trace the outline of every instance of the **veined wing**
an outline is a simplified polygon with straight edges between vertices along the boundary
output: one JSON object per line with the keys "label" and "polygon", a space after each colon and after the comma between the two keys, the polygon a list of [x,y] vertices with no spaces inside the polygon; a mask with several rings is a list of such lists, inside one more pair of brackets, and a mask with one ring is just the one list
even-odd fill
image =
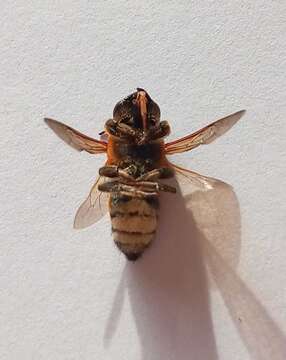
{"label": "veined wing", "polygon": [[76,214],[74,221],[74,228],[78,229],[87,227],[95,223],[103,217],[108,211],[108,207],[109,195],[108,193],[104,193],[98,190],[99,185],[105,182],[105,177],[99,176],[96,181],[91,190],[88,197],[82,204],[79,208]]}
{"label": "veined wing", "polygon": [[84,150],[92,154],[105,153],[107,150],[107,143],[104,141],[97,140],[87,136],[72,128],[58,121],[48,118],[43,119],[49,127],[66,143],[75,149],[79,151],[83,151]]}
{"label": "veined wing", "polygon": [[171,163],[169,163],[171,167],[175,170],[175,176],[180,186],[180,189],[183,195],[186,194],[190,194],[197,190],[201,191],[205,191],[212,190],[220,181],[214,178],[208,177],[187,169],[181,167]]}
{"label": "veined wing", "polygon": [[211,244],[219,253],[227,263],[235,268],[238,263],[241,243],[240,232],[241,223],[240,218],[239,204],[235,193],[232,187],[228,184],[220,180],[204,176],[189,170],[170,164],[175,171],[177,181],[184,199],[184,205],[186,209],[195,223],[200,235],[200,240],[203,250],[206,243]]}
{"label": "veined wing", "polygon": [[179,153],[191,150],[195,148],[200,145],[208,144],[212,142],[229,130],[244,114],[246,110],[242,110],[216,121],[201,129],[187,136],[165,144],[165,151],[167,155]]}

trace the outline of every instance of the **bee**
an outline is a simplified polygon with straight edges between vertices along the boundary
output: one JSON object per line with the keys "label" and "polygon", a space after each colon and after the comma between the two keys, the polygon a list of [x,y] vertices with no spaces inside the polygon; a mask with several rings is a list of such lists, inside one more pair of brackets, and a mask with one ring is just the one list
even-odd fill
{"label": "bee", "polygon": [[167,184],[163,179],[180,178],[186,179],[191,183],[198,183],[204,187],[211,186],[207,178],[194,172],[175,165],[168,160],[166,156],[192,150],[201,145],[210,143],[226,132],[241,118],[245,111],[240,111],[216,121],[205,127],[191,134],[177,140],[165,143],[165,139],[170,133],[170,126],[168,122],[160,120],[160,108],[144,89],[138,87],[136,91],[114,105],[113,118],[106,121],[100,140],[89,137],[62,123],[49,118],[44,119],[48,126],[66,143],[79,151],[85,151],[91,154],[105,153],[108,157],[105,165],[99,169],[99,175],[87,198],[78,209],[74,222],[74,227],[78,229],[87,227],[95,223],[109,211],[110,215],[114,241],[118,248],[126,255],[127,259],[133,261],[137,260],[150,245],[155,237],[158,221],[160,192],[176,193],[176,187]]}

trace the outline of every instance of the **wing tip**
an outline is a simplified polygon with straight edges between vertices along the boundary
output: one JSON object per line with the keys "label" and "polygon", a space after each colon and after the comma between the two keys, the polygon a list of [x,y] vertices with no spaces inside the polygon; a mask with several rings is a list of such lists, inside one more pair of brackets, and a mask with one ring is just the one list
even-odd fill
{"label": "wing tip", "polygon": [[235,113],[241,117],[245,115],[246,111],[246,109],[244,109],[242,110],[238,111]]}
{"label": "wing tip", "polygon": [[75,218],[73,224],[73,229],[77,230],[81,229],[81,228],[77,222]]}
{"label": "wing tip", "polygon": [[84,223],[79,221],[81,220],[77,219],[77,214],[76,214],[73,224],[73,229],[78,230],[79,230],[83,229],[92,225],[93,224]]}
{"label": "wing tip", "polygon": [[54,125],[58,124],[58,121],[54,120],[55,119],[45,117],[43,120],[52,130],[53,126]]}
{"label": "wing tip", "polygon": [[245,115],[246,111],[247,110],[243,109],[231,114],[231,115],[226,116],[226,117],[221,119],[217,121],[218,123],[222,120],[223,123],[224,121],[225,119],[230,126],[227,128],[225,132],[228,130],[235,124]]}
{"label": "wing tip", "polygon": [[81,210],[83,205],[85,202],[84,203],[80,205],[81,206],[77,209],[74,219],[73,224],[73,228],[77,230],[82,228],[82,224],[81,226],[79,219],[79,214]]}

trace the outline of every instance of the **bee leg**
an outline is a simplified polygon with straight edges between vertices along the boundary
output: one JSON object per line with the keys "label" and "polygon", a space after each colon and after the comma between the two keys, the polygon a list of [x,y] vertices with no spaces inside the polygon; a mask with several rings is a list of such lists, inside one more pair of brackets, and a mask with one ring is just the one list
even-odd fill
{"label": "bee leg", "polygon": [[124,136],[126,136],[126,135],[131,137],[137,139],[141,138],[142,136],[141,132],[139,130],[135,129],[128,125],[122,122],[119,122],[117,127],[117,131]]}
{"label": "bee leg", "polygon": [[132,137],[133,138],[137,138],[141,137],[141,133],[137,130],[126,124],[121,122],[115,122],[114,119],[110,119],[106,122],[105,127],[105,129],[109,134],[117,137],[128,136]]}
{"label": "bee leg", "polygon": [[121,177],[127,180],[133,181],[135,180],[133,176],[128,173],[125,169],[120,169],[118,166],[114,165],[108,165],[99,169],[99,175],[111,178]]}
{"label": "bee leg", "polygon": [[149,136],[150,140],[155,140],[163,138],[169,135],[171,131],[170,126],[168,122],[169,121],[161,121],[159,125],[159,128],[154,130],[149,133]]}
{"label": "bee leg", "polygon": [[118,181],[109,181],[111,182],[107,182],[100,184],[99,183],[98,189],[99,191],[106,192],[116,192],[120,191],[119,189],[120,183],[119,185]]}
{"label": "bee leg", "polygon": [[110,119],[106,121],[105,125],[105,129],[107,133],[114,136],[118,136],[117,133],[117,123],[112,119]]}
{"label": "bee leg", "polygon": [[101,167],[99,170],[99,174],[100,176],[104,176],[110,178],[118,177],[118,167],[115,165],[106,165],[108,166]]}
{"label": "bee leg", "polygon": [[136,181],[136,185],[134,186],[138,187],[144,191],[158,191],[156,192],[162,191],[176,193],[176,188],[172,186],[170,186],[166,184],[162,184],[157,182],[145,181]]}
{"label": "bee leg", "polygon": [[155,198],[158,198],[158,193],[156,192],[145,192],[141,190],[135,190],[133,187],[133,190],[129,191],[121,191],[120,194],[130,198],[138,198],[143,199],[149,201],[150,201]]}
{"label": "bee leg", "polygon": [[142,189],[136,189],[136,187],[125,184],[122,184],[116,181],[112,182],[108,182],[101,184],[98,186],[98,190],[103,191],[101,192],[119,193],[119,192],[124,195],[127,195],[131,197],[139,197],[141,198],[153,196],[157,196],[158,194],[159,193],[155,190],[156,191],[150,191],[149,188],[146,192]]}
{"label": "bee leg", "polygon": [[165,179],[174,177],[174,172],[172,168],[167,167],[163,167],[161,168],[152,170],[144,174],[140,177],[139,176],[138,181],[148,181],[160,179]]}
{"label": "bee leg", "polygon": [[142,191],[145,193],[159,193],[159,191],[162,191],[176,193],[176,188],[172,186],[170,186],[166,184],[162,184],[157,182],[145,181],[140,181],[135,180],[131,181],[127,181],[122,183],[118,183],[118,187],[119,191]]}

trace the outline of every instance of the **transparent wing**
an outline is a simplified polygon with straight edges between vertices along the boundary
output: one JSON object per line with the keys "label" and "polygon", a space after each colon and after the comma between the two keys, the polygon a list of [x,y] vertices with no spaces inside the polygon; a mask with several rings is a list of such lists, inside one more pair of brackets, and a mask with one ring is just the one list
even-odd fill
{"label": "transparent wing", "polygon": [[[286,359],[286,346],[285,335],[278,325],[271,317],[268,310],[261,302],[236,270],[239,260],[241,247],[240,216],[239,205],[233,188],[229,185],[218,180],[211,179],[207,191],[201,191],[206,187],[203,185],[199,186],[193,173],[181,168],[180,172],[175,168],[178,181],[186,193],[189,188],[190,194],[185,194],[184,198],[172,194],[162,193],[165,198],[161,203],[160,217],[165,216],[161,232],[161,243],[157,258],[164,261],[158,261],[158,271],[154,271],[154,267],[144,269],[156,276],[171,294],[176,292],[178,297],[181,293],[182,306],[197,309],[193,312],[186,313],[188,323],[195,323],[199,317],[191,314],[198,312],[202,314],[207,312],[205,275],[210,275],[206,278],[211,281],[207,285],[213,285],[213,289],[219,290],[231,318],[241,338],[253,359],[261,359],[282,360]],[[173,285],[169,280],[171,278],[180,279],[180,284]],[[209,183],[208,178],[204,177],[202,184]],[[201,183],[201,176],[199,176],[199,183]],[[189,181],[189,187],[185,184]],[[163,256],[168,256],[167,260]],[[162,279],[167,279],[164,283]],[[205,318],[207,324],[208,318]]]}
{"label": "transparent wing", "polygon": [[205,241],[209,242],[228,263],[235,268],[238,265],[241,241],[240,238],[240,215],[239,204],[235,192],[231,186],[217,179],[204,176],[189,170],[170,164],[173,167],[180,191],[184,199],[185,207],[194,221],[200,233],[200,237],[205,240],[201,244],[204,248]]}
{"label": "transparent wing", "polygon": [[97,140],[87,136],[68,126],[58,121],[48,118],[43,119],[49,127],[66,143],[75,149],[79,151],[83,151],[84,150],[92,154],[105,153],[107,150],[107,143],[104,141]]}
{"label": "transparent wing", "polygon": [[82,204],[79,208],[76,214],[74,222],[74,228],[78,229],[85,228],[93,224],[102,218],[108,211],[108,207],[109,195],[108,193],[104,193],[98,190],[99,185],[106,181],[105,177],[99,176],[97,180],[93,186],[86,200]]}
{"label": "transparent wing", "polygon": [[[239,263],[241,244],[241,222],[239,204],[235,192],[231,186],[219,180],[208,178],[181,168],[175,168],[177,178],[185,193],[184,201],[189,217],[190,224],[194,222],[195,226],[187,228],[186,233],[190,242],[197,244],[203,255],[203,261],[206,266],[210,286],[219,290],[228,311],[249,352],[257,359],[264,359],[281,360],[285,359],[286,349],[285,335],[269,314],[265,307],[239,275],[236,269]],[[186,272],[187,259],[180,254],[179,260],[183,265],[184,272]],[[196,251],[196,247],[192,245],[193,261],[197,260],[196,255],[200,257],[200,251]],[[199,266],[197,271],[195,279],[199,277]],[[273,340],[269,342],[269,333]],[[183,218],[183,222],[187,223],[187,219]],[[182,225],[179,232],[184,230]],[[185,185],[189,181],[189,186]],[[191,275],[187,273],[189,279]],[[206,189],[208,191],[200,191]]]}
{"label": "transparent wing", "polygon": [[242,110],[216,121],[192,134],[172,142],[166,143],[165,148],[165,152],[170,155],[187,151],[191,150],[195,148],[200,145],[207,144],[211,143],[230,129],[244,114],[246,110]]}
{"label": "transparent wing", "polygon": [[171,163],[170,164],[175,171],[175,176],[177,180],[180,187],[180,192],[184,195],[189,195],[196,191],[201,191],[205,192],[213,189],[220,181],[214,178],[204,176],[200,174],[190,170],[181,167]]}

